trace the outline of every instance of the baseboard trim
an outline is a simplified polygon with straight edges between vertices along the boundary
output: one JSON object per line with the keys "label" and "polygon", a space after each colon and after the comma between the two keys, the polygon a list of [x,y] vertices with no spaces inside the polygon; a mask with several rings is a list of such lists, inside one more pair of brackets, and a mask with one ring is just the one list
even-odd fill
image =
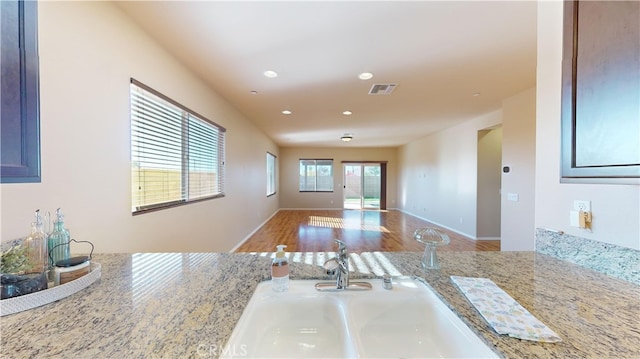
{"label": "baseboard trim", "polygon": [[[296,211],[311,210],[309,211],[316,210],[361,210],[368,211],[366,210],[379,211],[384,211],[386,210],[374,209],[355,209],[335,208],[281,208],[278,210],[287,210]],[[386,211],[395,210],[400,210],[397,208],[387,208]]]}
{"label": "baseboard trim", "polygon": [[296,211],[313,210],[343,210],[343,208],[281,208],[278,210],[287,210]]}
{"label": "baseboard trim", "polygon": [[229,251],[229,253],[233,253],[243,244],[261,228],[271,219],[282,209],[278,209],[268,218],[259,225],[250,233],[240,242],[234,247]]}
{"label": "baseboard trim", "polygon": [[450,227],[439,223],[435,221],[425,218],[422,217],[410,212],[406,211],[407,210],[398,209],[398,211],[422,220],[429,222],[446,229],[466,237],[473,240],[477,240],[479,239],[475,236],[470,235],[466,233]]}

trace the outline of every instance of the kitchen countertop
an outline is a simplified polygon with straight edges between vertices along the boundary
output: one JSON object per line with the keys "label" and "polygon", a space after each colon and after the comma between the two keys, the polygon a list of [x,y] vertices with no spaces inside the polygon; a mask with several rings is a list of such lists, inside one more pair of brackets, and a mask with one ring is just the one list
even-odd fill
{"label": "kitchen countertop", "polygon": [[[39,357],[120,358],[201,358],[216,357],[226,342],[258,283],[269,278],[270,253],[143,253],[139,254],[96,254],[94,260],[102,265],[102,278],[80,292],[54,303],[0,318],[1,347],[0,356],[4,358]],[[379,277],[384,273],[395,275],[416,275],[424,278],[462,319],[502,356],[513,358],[556,358],[561,357],[640,358],[640,286],[542,254],[531,252],[439,252],[442,271],[423,273],[420,267],[421,252],[376,252],[352,255],[353,278]],[[496,334],[450,280],[451,275],[489,278],[560,336],[564,341],[557,343],[530,342]],[[328,279],[320,264],[334,255],[330,253],[290,253],[291,279]]]}

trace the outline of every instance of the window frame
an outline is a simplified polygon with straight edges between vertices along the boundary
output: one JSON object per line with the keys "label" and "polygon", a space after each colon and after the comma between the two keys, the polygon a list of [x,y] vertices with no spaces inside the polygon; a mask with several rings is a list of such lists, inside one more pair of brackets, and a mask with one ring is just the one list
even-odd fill
{"label": "window frame", "polygon": [[266,196],[269,197],[274,195],[277,193],[276,170],[277,166],[276,162],[277,160],[277,156],[269,152],[266,152],[266,164],[267,186],[267,191]]}
{"label": "window frame", "polygon": [[[225,193],[224,185],[225,183],[225,165],[226,129],[223,127],[159,92],[139,81],[132,78],[130,80],[130,111],[131,141],[130,145],[131,153],[131,207],[132,215],[136,215],[168,208],[224,197]],[[180,136],[176,139],[180,141],[179,145],[181,149],[180,181],[180,199],[150,204],[138,204],[134,203],[134,182],[133,178],[134,174],[134,147],[135,143],[134,134],[134,104],[132,95],[133,85],[155,96],[182,111],[181,118],[181,129]],[[190,148],[187,138],[188,135],[187,130],[190,121],[194,121],[198,124],[204,124],[213,127],[216,131],[215,143],[217,164],[215,163],[217,192],[213,194],[191,198],[189,194],[190,187],[187,179],[191,173],[188,162],[188,156]]]}
{"label": "window frame", "polygon": [[[313,193],[330,193],[334,192],[335,172],[333,159],[319,158],[301,158],[299,161],[298,171],[299,169],[299,184],[298,188],[300,193],[308,192]],[[331,175],[331,179],[330,183],[331,185],[331,189],[323,190],[318,190],[318,181],[317,170],[319,161],[330,161]],[[303,161],[314,161],[315,170],[314,181],[315,181],[313,190],[306,189],[302,189],[302,180],[303,176],[300,171]],[[309,178],[305,170],[305,172],[304,178]],[[306,184],[308,182],[305,182],[305,187],[307,187]]]}

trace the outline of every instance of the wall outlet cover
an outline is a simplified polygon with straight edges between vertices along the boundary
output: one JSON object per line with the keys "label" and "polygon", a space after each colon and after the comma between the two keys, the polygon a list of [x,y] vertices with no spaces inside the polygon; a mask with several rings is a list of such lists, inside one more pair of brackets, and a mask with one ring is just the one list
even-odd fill
{"label": "wall outlet cover", "polygon": [[591,202],[587,200],[574,200],[574,208],[572,208],[576,211],[590,212],[591,210]]}

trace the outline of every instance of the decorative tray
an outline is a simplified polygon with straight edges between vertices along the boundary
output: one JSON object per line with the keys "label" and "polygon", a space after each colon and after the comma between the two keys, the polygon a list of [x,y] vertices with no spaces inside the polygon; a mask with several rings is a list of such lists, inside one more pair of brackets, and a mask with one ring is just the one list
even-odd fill
{"label": "decorative tray", "polygon": [[8,315],[20,312],[51,303],[71,295],[89,286],[101,277],[101,264],[93,262],[91,264],[91,270],[88,274],[67,283],[52,287],[48,289],[16,297],[4,299],[0,301],[0,316]]}

